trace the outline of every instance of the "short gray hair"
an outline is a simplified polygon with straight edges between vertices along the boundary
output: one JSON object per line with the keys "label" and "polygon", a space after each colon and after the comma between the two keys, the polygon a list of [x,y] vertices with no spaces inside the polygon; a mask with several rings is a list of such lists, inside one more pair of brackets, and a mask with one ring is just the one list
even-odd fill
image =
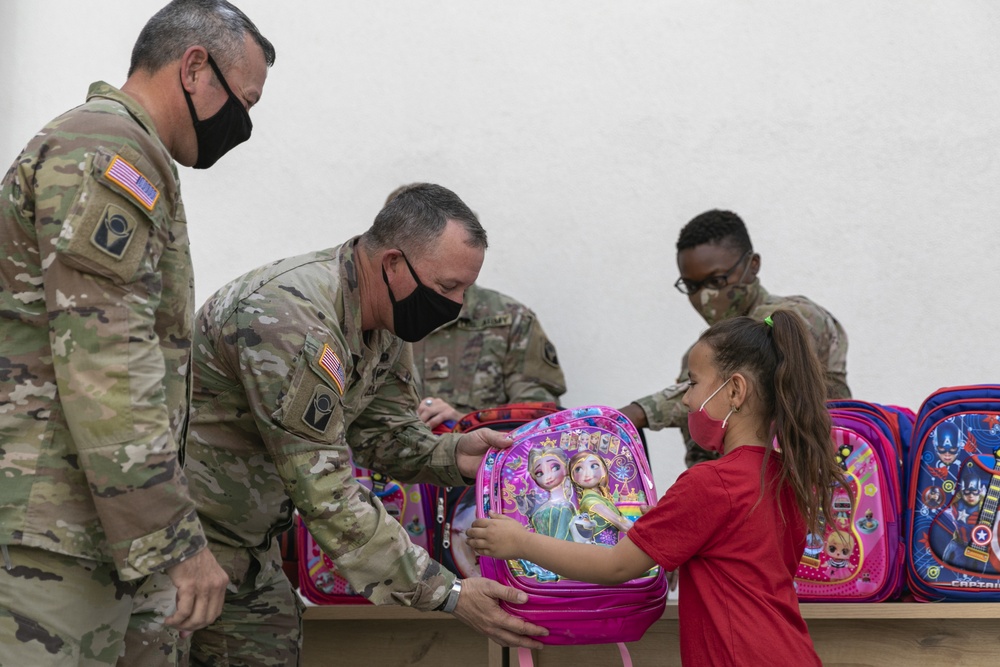
{"label": "short gray hair", "polygon": [[143,28],[133,48],[128,75],[140,70],[155,73],[168,64],[180,58],[189,47],[197,45],[203,46],[222,70],[229,68],[245,57],[245,37],[248,33],[262,49],[268,67],[273,65],[275,58],[275,48],[259,31],[253,22],[239,9],[225,0],[174,0],[153,16]]}
{"label": "short gray hair", "polygon": [[488,247],[487,235],[474,212],[453,192],[439,185],[424,183],[414,183],[397,189],[389,196],[384,207],[377,215],[371,228],[361,238],[366,247],[374,251],[389,248],[397,248],[417,256],[425,253],[440,236],[449,220],[456,220],[468,233],[467,244],[471,247],[484,249]]}

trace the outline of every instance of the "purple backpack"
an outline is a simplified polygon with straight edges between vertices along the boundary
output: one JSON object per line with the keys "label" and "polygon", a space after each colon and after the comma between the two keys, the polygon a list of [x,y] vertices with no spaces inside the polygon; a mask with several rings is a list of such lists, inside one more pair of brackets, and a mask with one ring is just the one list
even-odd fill
{"label": "purple backpack", "polygon": [[[612,408],[593,406],[561,411],[527,424],[511,432],[513,444],[505,450],[491,450],[484,458],[477,477],[478,517],[485,517],[493,510],[518,521],[532,531],[567,540],[612,546],[640,515],[642,506],[655,504],[657,497],[639,433],[626,417]],[[481,555],[479,565],[483,576],[528,593],[528,602],[519,606],[500,601],[505,611],[548,629],[550,634],[538,640],[548,644],[592,644],[636,641],[662,615],[668,595],[665,575],[658,566],[638,578],[613,587],[568,580],[525,560],[501,561]]]}

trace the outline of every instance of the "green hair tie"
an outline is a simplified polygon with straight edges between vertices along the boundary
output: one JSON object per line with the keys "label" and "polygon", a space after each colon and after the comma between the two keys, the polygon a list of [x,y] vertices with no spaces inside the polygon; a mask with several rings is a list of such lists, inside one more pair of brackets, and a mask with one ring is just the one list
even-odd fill
{"label": "green hair tie", "polygon": [[766,317],[765,317],[763,321],[768,326],[773,328],[773,321],[770,315]]}

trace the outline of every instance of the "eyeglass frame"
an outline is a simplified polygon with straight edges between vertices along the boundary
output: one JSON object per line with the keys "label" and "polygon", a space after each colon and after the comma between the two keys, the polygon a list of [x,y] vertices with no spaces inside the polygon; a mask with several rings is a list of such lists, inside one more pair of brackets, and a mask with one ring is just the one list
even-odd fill
{"label": "eyeglass frame", "polygon": [[[692,296],[708,285],[711,289],[720,289],[728,285],[729,278],[736,269],[749,257],[753,256],[752,248],[746,251],[734,265],[723,274],[713,274],[700,281],[691,281],[681,277],[674,283],[674,287],[683,294],[687,296]],[[713,281],[719,281],[721,278],[721,283],[713,283]],[[694,285],[695,289],[691,289],[690,285]]]}

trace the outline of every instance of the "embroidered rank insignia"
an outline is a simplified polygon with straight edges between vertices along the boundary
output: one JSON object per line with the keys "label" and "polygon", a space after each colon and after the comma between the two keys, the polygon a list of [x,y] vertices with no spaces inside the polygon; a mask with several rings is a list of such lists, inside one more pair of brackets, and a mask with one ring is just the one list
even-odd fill
{"label": "embroidered rank insignia", "polygon": [[432,361],[430,368],[427,374],[428,379],[445,379],[449,377],[449,360],[447,356],[440,357],[435,357]]}
{"label": "embroidered rank insignia", "polygon": [[316,387],[302,417],[302,421],[310,428],[320,433],[325,433],[331,418],[336,399],[331,390],[320,382]]}
{"label": "embroidered rank insignia", "polygon": [[156,187],[133,166],[116,154],[103,175],[120,186],[137,200],[147,210],[152,211],[160,194]]}
{"label": "embroidered rank insignia", "polygon": [[345,377],[343,367],[339,358],[329,345],[324,344],[323,348],[318,360],[318,365],[327,372],[336,385],[342,396],[344,392]]}
{"label": "embroidered rank insignia", "polygon": [[125,210],[112,204],[107,204],[90,238],[91,243],[102,252],[118,260],[123,258],[136,229],[136,223]]}

